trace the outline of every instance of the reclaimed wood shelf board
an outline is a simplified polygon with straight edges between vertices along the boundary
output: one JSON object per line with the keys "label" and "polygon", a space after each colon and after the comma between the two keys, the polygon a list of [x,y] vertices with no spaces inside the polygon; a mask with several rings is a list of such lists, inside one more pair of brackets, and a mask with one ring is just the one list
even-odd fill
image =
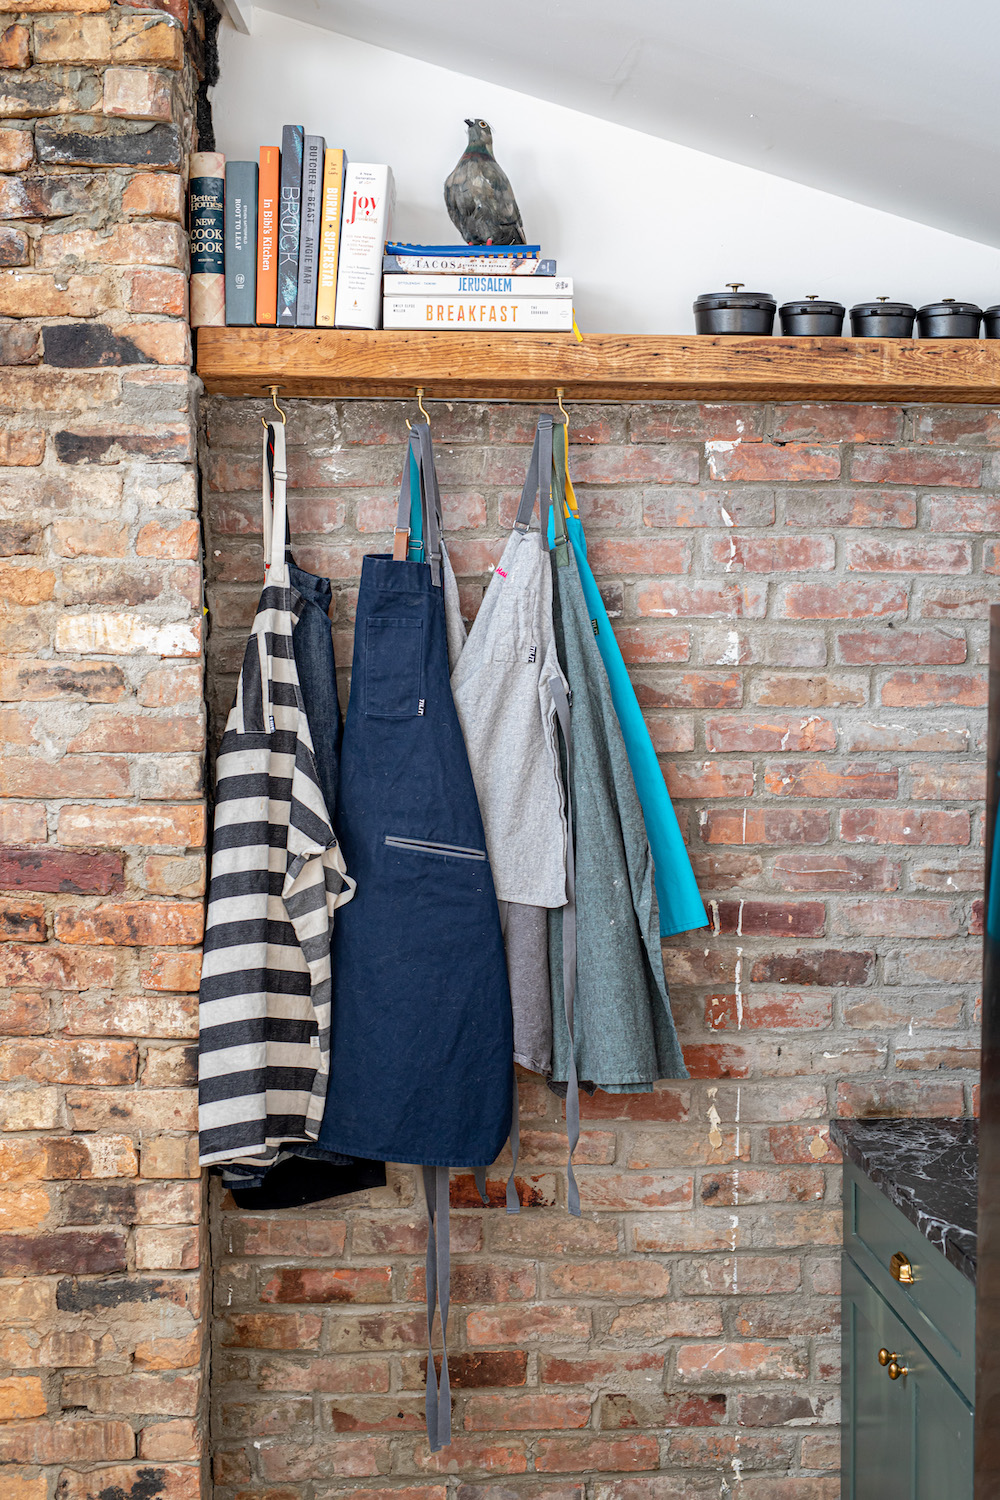
{"label": "reclaimed wood shelf board", "polygon": [[1000,340],[925,340],[625,335],[592,335],[579,342],[573,334],[411,332],[205,327],[197,330],[197,371],[210,394],[261,396],[274,384],[285,397],[410,397],[422,385],[426,398],[548,400],[563,386],[566,401],[735,400],[969,403],[1000,404]]}

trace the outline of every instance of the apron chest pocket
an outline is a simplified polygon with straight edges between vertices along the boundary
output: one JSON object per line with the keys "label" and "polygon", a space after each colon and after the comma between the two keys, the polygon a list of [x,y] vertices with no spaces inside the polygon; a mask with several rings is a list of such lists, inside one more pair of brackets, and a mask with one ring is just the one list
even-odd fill
{"label": "apron chest pocket", "polygon": [[419,716],[422,696],[423,624],[420,620],[386,618],[368,619],[366,630],[366,691],[365,712],[368,717],[387,718],[406,718]]}

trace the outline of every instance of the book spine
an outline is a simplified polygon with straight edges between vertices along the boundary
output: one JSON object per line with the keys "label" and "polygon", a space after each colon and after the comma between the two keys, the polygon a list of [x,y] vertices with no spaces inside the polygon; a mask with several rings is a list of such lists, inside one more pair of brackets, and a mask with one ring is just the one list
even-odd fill
{"label": "book spine", "polygon": [[386,246],[386,253],[392,255],[425,257],[430,256],[466,257],[510,261],[526,257],[538,257],[541,246],[524,244],[514,247],[509,245],[470,245],[466,243],[443,245],[422,245],[403,242],[389,241]]}
{"label": "book spine", "polygon": [[317,282],[325,142],[322,137],[309,135],[304,140],[300,241],[296,327],[314,327],[316,322]]}
{"label": "book spine", "polygon": [[375,329],[379,327],[380,319],[382,259],[391,221],[394,193],[391,168],[383,164],[352,163],[348,166],[345,181],[335,315],[337,327]]}
{"label": "book spine", "polygon": [[340,245],[344,179],[347,162],[344,150],[330,148],[325,151],[316,317],[316,327],[333,327],[335,323],[336,288]]}
{"label": "book spine", "polygon": [[571,298],[545,298],[541,299],[485,297],[438,298],[393,296],[384,298],[383,327],[387,329],[449,329],[462,332],[573,331],[573,306]]}
{"label": "book spine", "polygon": [[224,187],[225,157],[219,152],[192,153],[190,168],[190,256],[191,262],[190,311],[192,327],[225,325],[224,231]]}
{"label": "book spine", "polygon": [[253,326],[255,319],[255,278],[258,198],[258,165],[251,161],[229,162],[225,166],[225,297],[226,323],[230,326]]}
{"label": "book spine", "polygon": [[521,277],[510,275],[451,275],[425,276],[390,274],[383,277],[383,296],[426,297],[487,296],[544,298],[573,296],[573,280],[565,277]]}
{"label": "book spine", "polygon": [[257,265],[256,286],[256,323],[260,326],[274,326],[277,320],[277,233],[280,184],[280,152],[278,147],[261,147],[259,155]]}
{"label": "book spine", "polygon": [[277,322],[279,326],[295,326],[296,318],[301,212],[302,173],[304,138],[303,127],[285,125],[282,135],[278,236],[277,282]]}
{"label": "book spine", "polygon": [[426,256],[386,254],[382,267],[386,274],[400,274],[426,276],[457,275],[555,276],[557,272],[556,259],[529,257],[505,258],[497,257]]}

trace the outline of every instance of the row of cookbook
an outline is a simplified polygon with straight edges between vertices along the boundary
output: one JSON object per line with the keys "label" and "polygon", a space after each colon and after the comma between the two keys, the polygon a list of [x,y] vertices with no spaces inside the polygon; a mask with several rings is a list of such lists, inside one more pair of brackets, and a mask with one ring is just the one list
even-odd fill
{"label": "row of cookbook", "polygon": [[261,147],[258,162],[228,160],[219,153],[195,153],[190,164],[191,325],[377,328],[380,323],[383,248],[390,228],[394,196],[392,172],[386,164],[349,163],[342,148],[327,148],[323,137],[306,135],[301,125],[283,128],[281,147]]}

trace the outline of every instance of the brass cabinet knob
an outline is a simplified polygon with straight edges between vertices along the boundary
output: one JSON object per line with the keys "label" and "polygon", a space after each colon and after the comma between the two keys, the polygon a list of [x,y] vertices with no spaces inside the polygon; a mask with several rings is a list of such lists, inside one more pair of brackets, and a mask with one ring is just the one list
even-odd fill
{"label": "brass cabinet knob", "polygon": [[914,1284],[915,1278],[912,1264],[905,1253],[897,1251],[892,1256],[890,1262],[890,1271],[893,1277],[901,1284]]}
{"label": "brass cabinet knob", "polygon": [[891,1360],[895,1359],[895,1355],[891,1354],[889,1350],[883,1347],[878,1352],[877,1356],[879,1365],[883,1367],[887,1366]]}
{"label": "brass cabinet knob", "polygon": [[906,1367],[899,1364],[895,1356],[890,1361],[887,1368],[887,1372],[891,1380],[897,1380],[901,1375],[905,1375],[909,1372]]}

